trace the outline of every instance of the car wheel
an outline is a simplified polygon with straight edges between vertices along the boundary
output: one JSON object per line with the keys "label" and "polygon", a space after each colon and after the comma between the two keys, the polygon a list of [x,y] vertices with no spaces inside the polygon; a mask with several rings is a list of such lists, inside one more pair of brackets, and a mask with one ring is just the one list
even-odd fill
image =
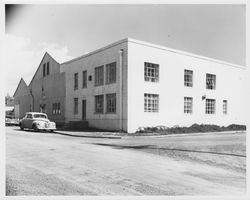
{"label": "car wheel", "polygon": [[24,128],[21,122],[19,125],[21,130],[24,130]]}
{"label": "car wheel", "polygon": [[55,132],[53,131],[55,130],[50,130],[51,133]]}
{"label": "car wheel", "polygon": [[37,125],[35,124],[33,124],[32,127],[33,130],[37,132],[38,130]]}

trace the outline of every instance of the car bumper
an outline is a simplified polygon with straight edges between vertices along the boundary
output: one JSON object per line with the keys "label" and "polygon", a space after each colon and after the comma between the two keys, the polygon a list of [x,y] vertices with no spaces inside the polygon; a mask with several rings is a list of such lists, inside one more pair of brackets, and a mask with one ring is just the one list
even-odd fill
{"label": "car bumper", "polygon": [[41,127],[37,127],[38,130],[56,130],[56,128],[52,128],[48,127],[48,128]]}
{"label": "car bumper", "polygon": [[52,125],[44,125],[46,126],[42,125],[37,125],[37,129],[40,130],[56,130],[56,127]]}

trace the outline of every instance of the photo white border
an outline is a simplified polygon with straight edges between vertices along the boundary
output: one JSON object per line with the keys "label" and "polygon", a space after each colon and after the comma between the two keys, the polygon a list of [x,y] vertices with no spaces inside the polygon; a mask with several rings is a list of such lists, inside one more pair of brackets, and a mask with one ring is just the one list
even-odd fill
{"label": "photo white border", "polygon": [[[4,102],[5,90],[5,81],[4,64],[2,58],[4,48],[2,44],[3,40],[3,36],[5,32],[5,24],[4,5],[7,4],[246,4],[246,39],[247,43],[246,48],[246,63],[248,78],[250,74],[249,65],[250,61],[249,52],[249,21],[250,17],[249,12],[249,0],[156,0],[152,1],[148,0],[83,0],[36,0],[2,0],[0,3],[0,64],[1,68],[0,79],[0,85],[4,86],[4,87],[0,87],[0,91],[2,103],[0,109],[0,118],[2,122],[0,125],[0,190],[0,199],[5,199],[38,200],[42,199],[51,200],[58,199],[62,200],[77,199],[98,199],[107,200],[116,199],[125,200],[130,199],[161,200],[165,199],[192,200],[207,200],[214,199],[219,200],[223,199],[236,200],[243,200],[250,199],[249,190],[250,192],[249,175],[250,177],[249,170],[250,163],[249,156],[249,136],[247,133],[247,142],[246,140],[247,148],[247,191],[246,195],[240,196],[137,196],[79,196],[5,196],[5,140],[6,142],[5,133],[4,117],[5,115]],[[245,81],[248,86],[248,91],[246,91],[246,97],[248,102],[250,102],[250,81],[249,79]],[[248,111],[248,118],[247,129],[250,124],[250,116]],[[250,103],[246,109],[250,112]]]}

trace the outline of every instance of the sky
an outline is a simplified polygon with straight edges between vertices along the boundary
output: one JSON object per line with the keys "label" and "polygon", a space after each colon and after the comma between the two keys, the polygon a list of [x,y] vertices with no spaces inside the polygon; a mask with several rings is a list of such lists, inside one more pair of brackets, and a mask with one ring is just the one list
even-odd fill
{"label": "sky", "polygon": [[10,5],[5,5],[5,36],[4,40],[5,52],[4,58],[5,68],[5,92],[13,95],[21,77],[29,84],[45,52],[49,53],[60,63],[82,55],[117,41],[128,37],[204,56],[236,64],[245,66],[246,33],[245,20],[245,5],[219,5],[205,5],[163,4],[137,5],[133,4],[115,5],[87,4],[75,5],[29,5],[14,4]]}

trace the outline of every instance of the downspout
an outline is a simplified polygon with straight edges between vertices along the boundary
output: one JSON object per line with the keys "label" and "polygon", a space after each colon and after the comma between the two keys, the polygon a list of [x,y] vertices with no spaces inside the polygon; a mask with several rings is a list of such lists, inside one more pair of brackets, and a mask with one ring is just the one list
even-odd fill
{"label": "downspout", "polygon": [[32,112],[34,112],[34,96],[32,92],[32,89],[30,89],[30,93],[32,98]]}
{"label": "downspout", "polygon": [[119,75],[120,83],[120,99],[119,97],[120,101],[120,107],[119,105],[120,109],[119,108],[120,112],[120,118],[119,123],[120,131],[123,131],[123,72],[122,74],[123,66],[122,68],[123,64],[123,49],[121,49],[119,50],[120,60],[119,58],[120,62],[119,64],[120,66],[120,71],[119,69],[120,73]]}

